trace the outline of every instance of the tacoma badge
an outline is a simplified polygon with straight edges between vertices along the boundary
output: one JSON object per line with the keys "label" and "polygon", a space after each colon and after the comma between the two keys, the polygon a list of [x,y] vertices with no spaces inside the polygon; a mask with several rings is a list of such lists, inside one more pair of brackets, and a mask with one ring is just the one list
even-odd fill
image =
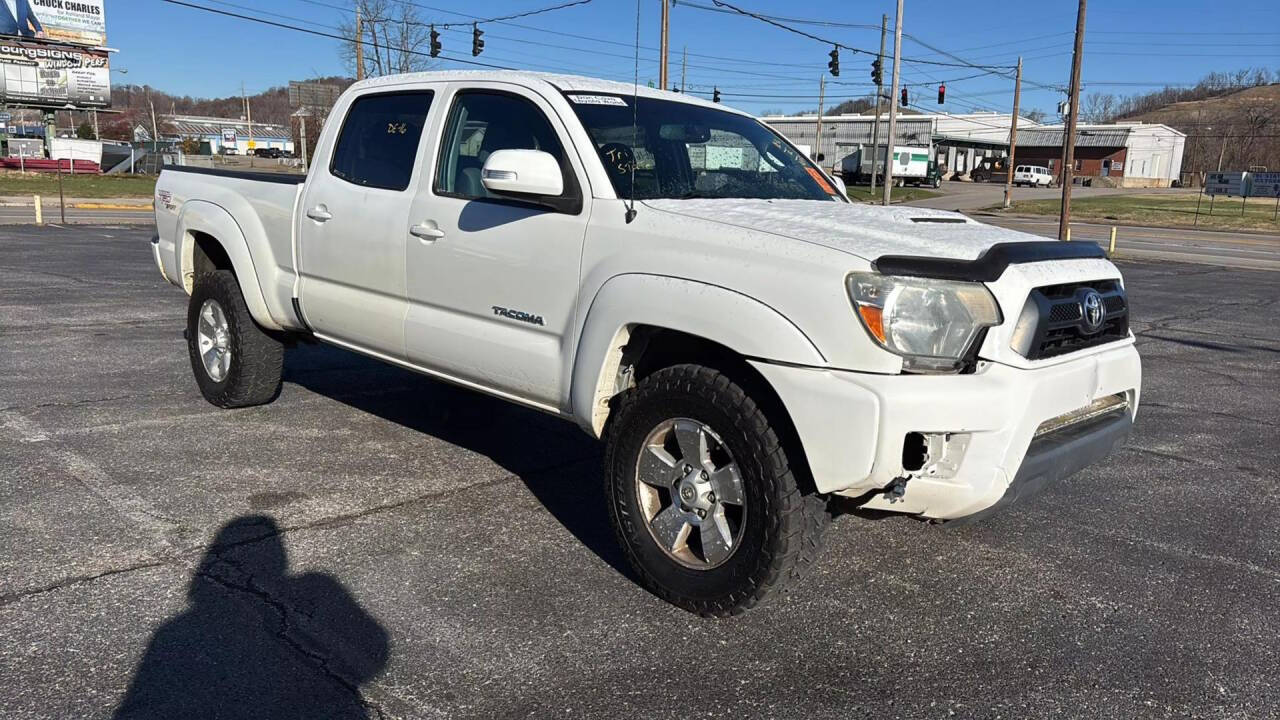
{"label": "tacoma badge", "polygon": [[495,315],[536,325],[543,326],[545,325],[543,317],[518,310],[514,310],[498,306],[491,306]]}

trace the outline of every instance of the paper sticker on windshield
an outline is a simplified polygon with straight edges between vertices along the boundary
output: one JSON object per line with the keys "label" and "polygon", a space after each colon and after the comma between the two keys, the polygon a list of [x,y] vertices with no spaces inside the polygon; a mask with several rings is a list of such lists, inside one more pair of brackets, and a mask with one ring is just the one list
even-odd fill
{"label": "paper sticker on windshield", "polygon": [[818,183],[822,191],[830,195],[836,194],[835,190],[827,181],[825,177],[818,169],[811,167],[806,167],[807,171],[814,181]]}
{"label": "paper sticker on windshield", "polygon": [[625,101],[620,97],[609,95],[593,95],[571,94],[568,96],[575,104],[598,105],[605,105],[626,107]]}

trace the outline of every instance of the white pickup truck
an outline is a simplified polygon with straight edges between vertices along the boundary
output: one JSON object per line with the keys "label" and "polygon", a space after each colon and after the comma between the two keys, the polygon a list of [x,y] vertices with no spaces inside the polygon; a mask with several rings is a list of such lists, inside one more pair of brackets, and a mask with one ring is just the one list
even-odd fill
{"label": "white pickup truck", "polygon": [[1121,275],[1095,244],[1055,242],[985,225],[951,212],[851,205],[833,180],[785,139],[747,114],[684,95],[577,77],[515,72],[432,72],[360,81],[341,96],[324,127],[307,177],[166,167],[157,183],[154,258],[163,276],[190,294],[187,333],[192,369],[203,396],[222,408],[268,403],[279,393],[286,342],[313,338],[570,420],[605,443],[604,481],[618,539],[645,586],[669,601],[701,615],[727,615],[750,608],[813,561],[834,508],[852,506],[950,522],[978,518],[1100,459],[1130,430],[1138,403],[1141,376]]}

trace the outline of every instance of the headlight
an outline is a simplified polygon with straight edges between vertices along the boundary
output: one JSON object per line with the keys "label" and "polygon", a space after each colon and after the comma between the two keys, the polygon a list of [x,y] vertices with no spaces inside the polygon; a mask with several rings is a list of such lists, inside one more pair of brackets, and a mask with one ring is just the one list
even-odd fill
{"label": "headlight", "polygon": [[984,285],[977,283],[882,275],[871,273],[852,273],[848,279],[848,291],[864,327],[877,342],[890,351],[903,356],[905,369],[927,372],[945,372],[959,369],[965,355],[982,329],[1000,324],[1001,316],[997,303]]}

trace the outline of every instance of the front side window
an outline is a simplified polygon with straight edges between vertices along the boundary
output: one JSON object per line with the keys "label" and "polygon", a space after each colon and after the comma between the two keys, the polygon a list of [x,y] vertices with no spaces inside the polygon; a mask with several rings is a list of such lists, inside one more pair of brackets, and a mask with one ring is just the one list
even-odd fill
{"label": "front side window", "polygon": [[820,171],[770,128],[747,116],[688,103],[629,96],[590,94],[567,94],[568,99],[591,138],[619,198],[644,199],[673,198],[737,198],[838,200],[838,192]]}
{"label": "front side window", "polygon": [[334,149],[330,172],[333,176],[360,186],[398,191],[406,190],[411,179],[420,140],[433,93],[428,91],[361,96],[353,102],[345,118]]}
{"label": "front side window", "polygon": [[[545,151],[554,156],[564,169],[566,162],[561,144],[545,115],[530,100],[503,92],[467,91],[458,94],[451,111],[435,181],[435,193],[469,199],[496,198],[483,185],[481,171],[486,160],[494,151],[508,149],[528,149]],[[566,178],[565,193],[571,192],[571,178]]]}

